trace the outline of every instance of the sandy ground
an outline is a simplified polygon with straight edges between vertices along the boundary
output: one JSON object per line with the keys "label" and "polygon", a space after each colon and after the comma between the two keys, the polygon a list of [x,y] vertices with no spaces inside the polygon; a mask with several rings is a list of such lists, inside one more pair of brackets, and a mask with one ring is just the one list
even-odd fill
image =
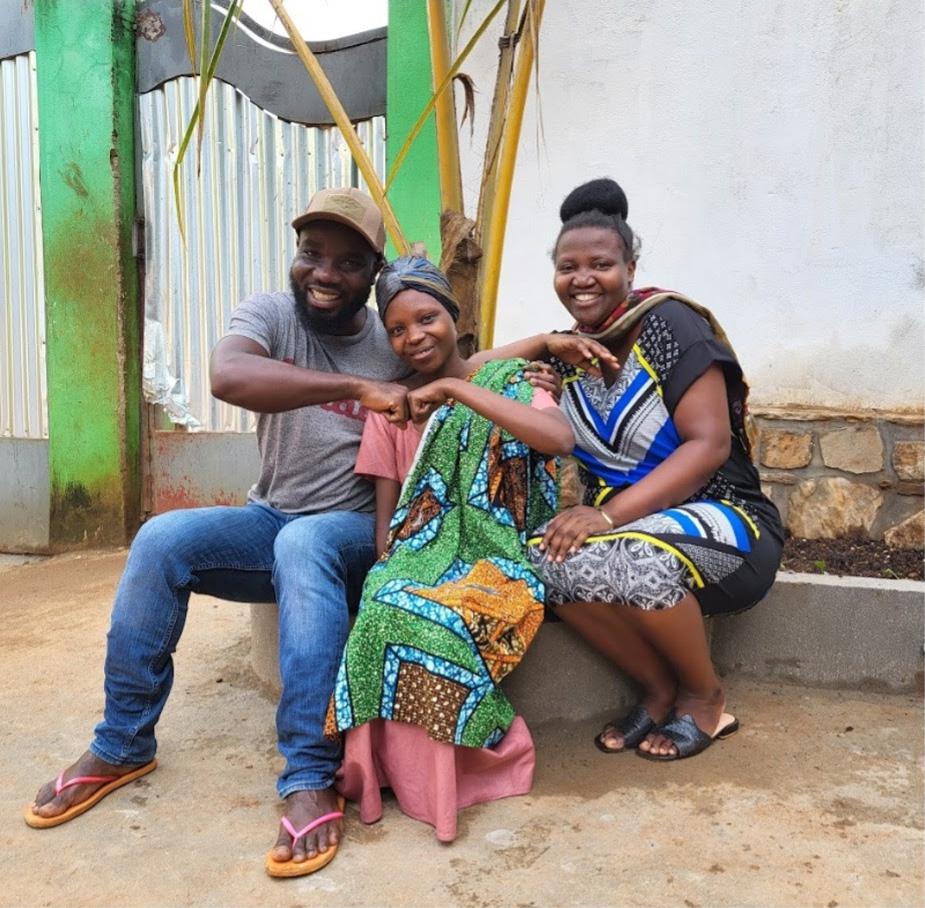
{"label": "sandy ground", "polygon": [[84,750],[101,708],[102,662],[111,599],[125,552],[94,552],[21,565],[0,560],[0,588],[5,606],[0,638],[3,663],[2,721],[0,725],[0,904],[11,906],[432,906],[909,906],[923,904],[923,713],[921,696],[813,689],[727,677],[730,706],[743,722],[742,732],[692,760],[667,765],[598,753],[590,743],[605,718],[533,727],[539,760],[532,794],[463,811],[456,843],[441,846],[430,828],[406,817],[388,800],[383,821],[366,827],[348,807],[346,838],[334,863],[313,876],[280,882],[264,876],[263,860],[274,839],[280,810],[273,783],[281,761],[275,750],[274,701],[249,668],[249,607],[203,598],[196,600],[177,657],[177,682],[159,728],[159,768],[69,824],[45,832],[26,828],[21,813],[39,786]]}

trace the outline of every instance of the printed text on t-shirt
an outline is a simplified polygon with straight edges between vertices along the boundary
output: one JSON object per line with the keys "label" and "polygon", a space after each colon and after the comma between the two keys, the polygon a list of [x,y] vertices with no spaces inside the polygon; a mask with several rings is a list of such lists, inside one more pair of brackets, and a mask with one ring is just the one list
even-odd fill
{"label": "printed text on t-shirt", "polygon": [[365,421],[367,413],[367,408],[363,407],[357,400],[344,400],[334,401],[320,405],[323,409],[361,421]]}

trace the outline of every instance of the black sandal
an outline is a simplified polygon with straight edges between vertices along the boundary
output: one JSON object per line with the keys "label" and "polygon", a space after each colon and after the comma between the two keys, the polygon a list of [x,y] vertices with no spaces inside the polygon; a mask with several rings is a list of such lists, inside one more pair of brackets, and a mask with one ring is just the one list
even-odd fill
{"label": "black sandal", "polygon": [[[644,739],[646,735],[656,727],[656,723],[649,714],[646,708],[640,702],[628,714],[609,723],[594,740],[595,746],[604,753],[615,754],[634,748]],[[620,748],[612,748],[605,745],[603,741],[604,734],[612,730],[616,732],[624,739],[624,746]]]}
{"label": "black sandal", "polygon": [[697,726],[691,715],[687,714],[680,717],[675,715],[663,724],[655,728],[655,733],[665,736],[676,746],[677,754],[655,754],[637,749],[638,756],[652,761],[667,762],[695,756],[705,750],[716,740],[720,740],[730,737],[738,731],[740,726],[738,720],[733,718],[718,730],[712,738]]}

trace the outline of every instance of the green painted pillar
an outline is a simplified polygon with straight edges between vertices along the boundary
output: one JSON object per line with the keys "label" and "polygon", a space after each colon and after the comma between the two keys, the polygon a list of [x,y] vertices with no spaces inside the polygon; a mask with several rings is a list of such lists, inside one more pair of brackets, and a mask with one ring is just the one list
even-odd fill
{"label": "green painted pillar", "polygon": [[140,509],[140,361],[137,271],[132,251],[135,186],[133,114],[134,108],[134,0],[37,0],[34,6],[40,151],[40,179],[45,267],[50,489],[50,544],[53,549],[126,542],[137,527]]}
{"label": "green painted pillar", "polygon": [[[431,66],[427,22],[427,3],[418,1],[390,0],[388,7],[387,92],[387,158],[390,167],[432,94]],[[388,194],[408,242],[423,242],[432,261],[439,262],[441,248],[439,227],[440,195],[435,121],[432,113],[405,158]],[[388,255],[393,258],[395,251],[390,245]]]}

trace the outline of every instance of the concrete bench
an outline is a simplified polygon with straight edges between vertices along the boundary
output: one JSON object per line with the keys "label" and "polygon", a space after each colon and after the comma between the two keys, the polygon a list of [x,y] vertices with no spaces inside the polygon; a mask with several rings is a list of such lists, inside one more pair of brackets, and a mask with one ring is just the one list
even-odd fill
{"label": "concrete bench", "polygon": [[[776,677],[805,684],[853,688],[872,686],[884,690],[921,690],[923,681],[923,629],[925,583],[917,582],[780,573],[772,590],[762,603],[742,615],[709,619],[707,625],[714,660],[721,674],[733,672],[759,677]],[[633,702],[634,688],[616,668],[560,622],[544,622],[522,663],[502,684],[519,713],[530,723],[554,719],[580,719],[628,706]],[[277,614],[276,605],[252,605],[252,666],[262,682],[279,690]]]}
{"label": "concrete bench", "polygon": [[[520,714],[529,722],[538,722],[553,718],[590,716],[632,702],[633,688],[623,675],[607,660],[591,649],[561,622],[547,622],[542,625],[525,658],[515,671],[502,682],[503,687]],[[252,646],[251,655],[253,667],[260,680],[274,689],[279,690],[277,606],[257,604],[251,606]]]}

